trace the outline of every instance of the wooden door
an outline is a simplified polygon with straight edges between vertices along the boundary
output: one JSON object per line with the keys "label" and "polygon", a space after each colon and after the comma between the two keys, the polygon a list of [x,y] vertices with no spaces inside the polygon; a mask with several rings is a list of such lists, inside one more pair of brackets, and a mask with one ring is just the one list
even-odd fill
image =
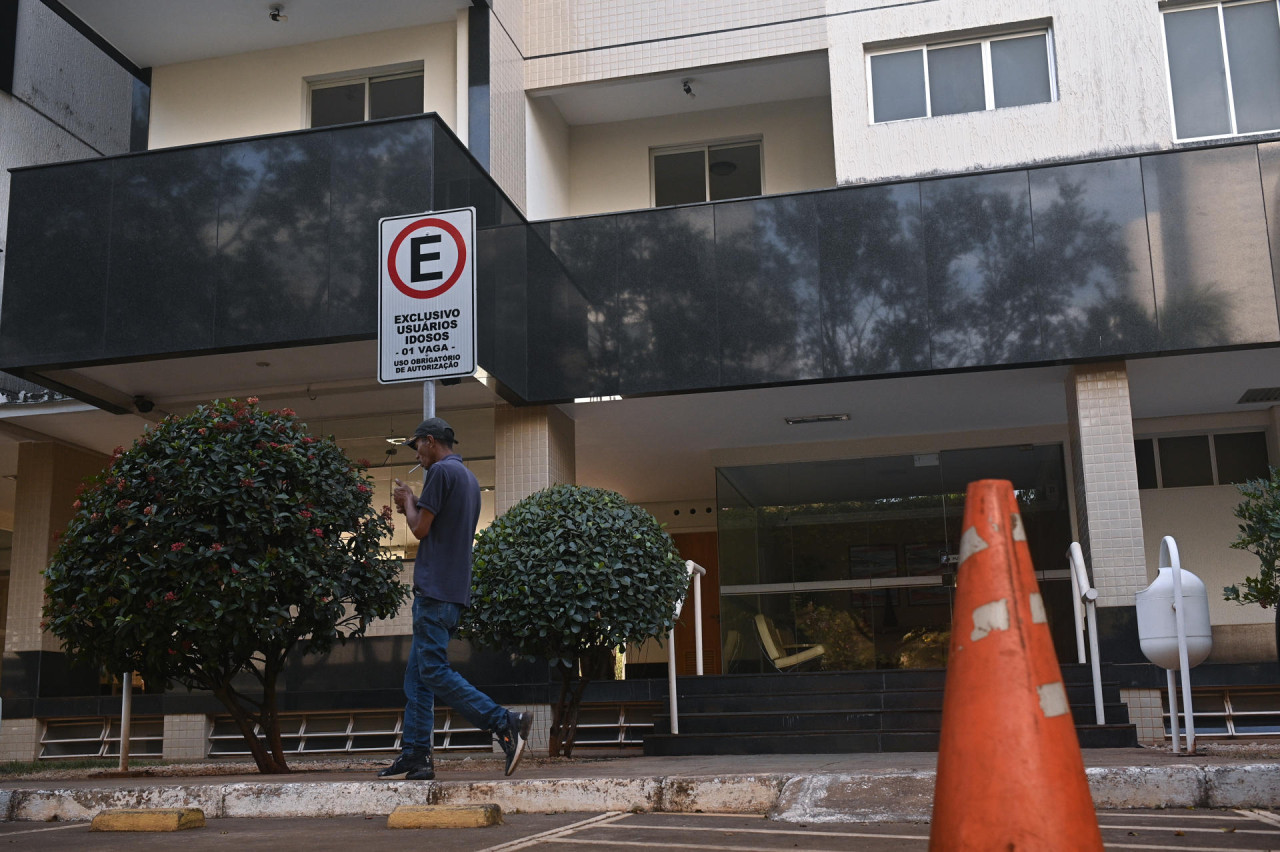
{"label": "wooden door", "polygon": [[[721,674],[721,645],[718,560],[718,537],[715,531],[703,532],[675,533],[671,536],[684,559],[690,559],[707,569],[707,574],[702,578],[701,585],[704,674]],[[693,593],[690,586],[681,616],[675,628],[677,673],[681,675],[696,675],[696,664]]]}

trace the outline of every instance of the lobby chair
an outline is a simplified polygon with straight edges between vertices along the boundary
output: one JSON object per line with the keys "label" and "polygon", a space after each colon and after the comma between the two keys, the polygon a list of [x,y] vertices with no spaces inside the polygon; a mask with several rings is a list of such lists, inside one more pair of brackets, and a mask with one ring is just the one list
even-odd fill
{"label": "lobby chair", "polygon": [[781,672],[803,670],[809,668],[816,668],[820,659],[825,653],[825,648],[820,644],[785,644],[777,628],[771,619],[763,613],[755,615],[755,626],[762,651],[776,669]]}

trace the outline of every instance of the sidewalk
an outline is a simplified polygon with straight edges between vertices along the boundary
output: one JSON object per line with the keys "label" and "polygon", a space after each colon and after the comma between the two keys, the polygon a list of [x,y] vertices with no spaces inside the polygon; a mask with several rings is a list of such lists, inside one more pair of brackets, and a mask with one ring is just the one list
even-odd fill
{"label": "sidewalk", "polygon": [[[237,765],[235,775],[205,764],[180,774],[111,777],[100,772],[55,780],[0,778],[0,814],[11,820],[86,820],[105,808],[200,807],[208,817],[321,817],[389,813],[400,804],[499,804],[504,811],[534,813],[628,811],[758,813],[789,822],[927,821],[931,812],[936,753],[700,756],[696,757],[584,756],[566,760],[528,757],[513,777],[504,779],[498,757],[439,758],[434,782],[378,782],[373,776],[387,760],[345,761],[343,768],[317,771],[300,759],[288,776],[262,776]],[[1200,808],[1280,807],[1280,761],[1270,749],[1263,758],[1242,754],[1174,755],[1165,749],[1090,749],[1083,752],[1095,804],[1101,808],[1195,807]],[[156,772],[184,772],[184,766],[157,768]]]}

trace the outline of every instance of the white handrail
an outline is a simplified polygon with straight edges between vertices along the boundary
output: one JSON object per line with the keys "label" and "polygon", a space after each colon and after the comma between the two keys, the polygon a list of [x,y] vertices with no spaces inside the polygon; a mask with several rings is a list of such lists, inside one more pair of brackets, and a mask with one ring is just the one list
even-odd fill
{"label": "white handrail", "polygon": [[[1175,539],[1171,536],[1164,536],[1161,543],[1159,567],[1168,567],[1172,569],[1174,609],[1182,687],[1182,702],[1185,713],[1187,754],[1195,754],[1195,730],[1190,679],[1190,669],[1187,645],[1180,559]],[[1179,729],[1178,712],[1173,671],[1169,669],[1166,673],[1170,697],[1172,748],[1173,753],[1179,753]]]}
{"label": "white handrail", "polygon": [[1096,610],[1097,590],[1091,585],[1085,565],[1081,546],[1076,542],[1071,542],[1068,551],[1068,558],[1071,568],[1071,573],[1078,656],[1081,663],[1085,661],[1084,645],[1080,613],[1082,602],[1086,617],[1094,696],[1096,724],[1105,725],[1105,716],[1101,678],[1097,631]]}
{"label": "white handrail", "polygon": [[[704,567],[690,560],[686,560],[685,565],[693,584],[696,671],[699,676],[703,675],[703,643],[701,609],[701,577],[707,573]],[[672,734],[679,734],[676,679],[675,628],[674,621],[668,636],[668,677],[670,724]],[[683,596],[675,608],[675,619],[679,619],[684,601]]]}

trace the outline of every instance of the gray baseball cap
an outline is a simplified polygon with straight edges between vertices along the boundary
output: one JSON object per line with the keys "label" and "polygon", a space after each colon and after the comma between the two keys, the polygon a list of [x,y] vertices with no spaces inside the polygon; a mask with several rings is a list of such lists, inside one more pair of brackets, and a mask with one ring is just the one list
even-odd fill
{"label": "gray baseball cap", "polygon": [[414,449],[418,440],[429,436],[447,441],[451,443],[458,443],[452,428],[443,418],[433,417],[425,420],[417,427],[412,437],[404,441],[404,445]]}

